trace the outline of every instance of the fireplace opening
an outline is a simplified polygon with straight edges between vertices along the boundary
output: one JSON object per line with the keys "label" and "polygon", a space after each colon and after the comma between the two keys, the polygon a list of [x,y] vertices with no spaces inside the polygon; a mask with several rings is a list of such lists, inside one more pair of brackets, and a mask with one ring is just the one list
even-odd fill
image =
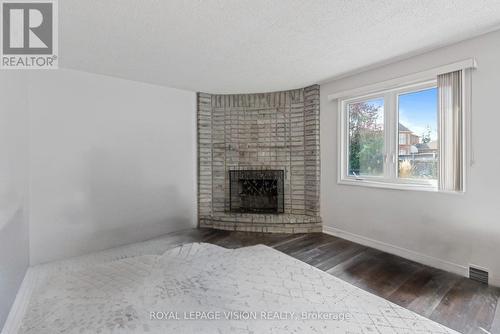
{"label": "fireplace opening", "polygon": [[230,184],[230,211],[241,213],[263,213],[278,214],[284,212],[284,170],[234,170],[229,172]]}

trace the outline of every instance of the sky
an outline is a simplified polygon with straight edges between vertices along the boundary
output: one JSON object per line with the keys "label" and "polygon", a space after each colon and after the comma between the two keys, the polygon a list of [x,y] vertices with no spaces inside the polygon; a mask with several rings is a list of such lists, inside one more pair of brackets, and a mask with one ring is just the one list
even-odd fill
{"label": "sky", "polygon": [[[399,122],[420,137],[426,130],[429,126],[431,130],[431,140],[437,140],[438,136],[437,129],[437,109],[438,105],[437,88],[428,89],[414,92],[399,95]],[[379,108],[379,113],[378,124],[383,123],[384,103],[384,98],[379,98],[366,101],[366,103]]]}
{"label": "sky", "polygon": [[428,125],[431,129],[431,140],[437,140],[437,88],[433,88],[426,90],[405,94],[399,96],[399,122],[414,132],[416,135],[421,136]]}

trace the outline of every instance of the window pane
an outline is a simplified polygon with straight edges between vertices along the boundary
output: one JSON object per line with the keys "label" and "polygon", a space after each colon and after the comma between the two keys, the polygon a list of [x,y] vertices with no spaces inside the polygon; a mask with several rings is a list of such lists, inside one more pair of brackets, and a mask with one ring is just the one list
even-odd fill
{"label": "window pane", "polygon": [[406,144],[406,140],[407,142],[406,138],[407,138],[406,134],[402,133],[400,133],[399,136],[399,144]]}
{"label": "window pane", "polygon": [[438,135],[437,112],[438,108],[437,103],[437,87],[425,90],[399,95],[399,103],[398,107],[399,117],[398,132],[399,130],[399,162],[398,169],[400,178],[421,179],[437,180],[438,176]]}
{"label": "window pane", "polygon": [[383,173],[384,161],[383,157],[384,147],[384,100],[380,98],[354,103],[348,104],[349,130],[349,175],[358,176],[381,176]]}

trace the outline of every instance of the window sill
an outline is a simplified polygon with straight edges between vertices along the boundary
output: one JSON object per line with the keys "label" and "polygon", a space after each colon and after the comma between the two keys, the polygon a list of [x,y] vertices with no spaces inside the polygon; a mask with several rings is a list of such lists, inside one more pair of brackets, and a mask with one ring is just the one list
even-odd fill
{"label": "window sill", "polygon": [[436,185],[429,184],[415,183],[399,183],[379,181],[375,180],[360,179],[348,178],[338,180],[338,184],[342,185],[346,185],[366,187],[387,189],[400,190],[427,191],[425,192],[441,192]]}

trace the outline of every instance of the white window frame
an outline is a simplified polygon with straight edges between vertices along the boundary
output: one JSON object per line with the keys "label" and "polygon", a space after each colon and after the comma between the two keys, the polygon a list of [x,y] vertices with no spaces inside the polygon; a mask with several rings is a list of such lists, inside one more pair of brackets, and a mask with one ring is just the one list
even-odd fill
{"label": "white window frame", "polygon": [[[398,116],[399,118],[398,101],[400,95],[424,90],[437,87],[437,78],[432,78],[415,83],[404,84],[388,89],[347,97],[339,98],[338,103],[339,111],[339,153],[340,151],[338,183],[351,185],[408,190],[438,191],[438,180],[415,179],[398,178],[399,141]],[[384,171],[383,176],[356,176],[348,175],[349,153],[349,133],[348,129],[349,121],[349,114],[347,108],[348,104],[369,100],[383,97],[384,103]]]}

